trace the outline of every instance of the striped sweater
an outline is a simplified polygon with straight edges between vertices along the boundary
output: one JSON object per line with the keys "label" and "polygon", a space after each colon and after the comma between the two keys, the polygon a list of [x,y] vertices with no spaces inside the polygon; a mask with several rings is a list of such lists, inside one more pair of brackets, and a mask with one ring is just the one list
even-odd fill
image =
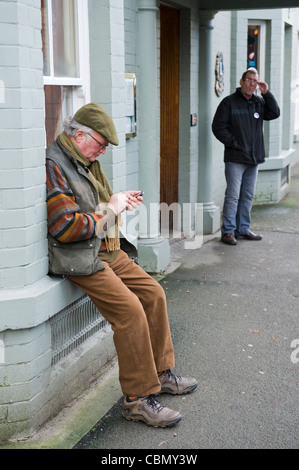
{"label": "striped sweater", "polygon": [[74,195],[67,181],[62,175],[58,166],[51,160],[46,160],[47,178],[47,200],[48,222],[48,230],[51,236],[61,242],[68,243],[85,240],[95,237],[99,229],[99,222],[105,216],[95,212],[85,213],[80,213],[80,207],[76,204]]}

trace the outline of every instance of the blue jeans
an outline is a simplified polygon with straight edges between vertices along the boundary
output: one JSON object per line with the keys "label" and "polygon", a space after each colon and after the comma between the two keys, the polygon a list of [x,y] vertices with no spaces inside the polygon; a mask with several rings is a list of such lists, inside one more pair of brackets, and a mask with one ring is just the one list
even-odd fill
{"label": "blue jeans", "polygon": [[242,163],[226,162],[225,165],[225,174],[227,185],[223,209],[222,222],[222,234],[231,233],[236,235],[243,235],[249,232],[251,217],[252,202],[255,190],[257,176],[258,170],[258,166],[248,165]]}

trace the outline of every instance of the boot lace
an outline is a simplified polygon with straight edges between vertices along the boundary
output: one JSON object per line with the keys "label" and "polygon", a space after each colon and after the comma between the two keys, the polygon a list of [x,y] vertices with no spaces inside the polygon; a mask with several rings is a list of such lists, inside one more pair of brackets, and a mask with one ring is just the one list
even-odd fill
{"label": "boot lace", "polygon": [[170,369],[169,369],[164,372],[167,374],[168,379],[172,379],[174,380],[177,387],[178,387],[178,381],[181,381],[183,377],[174,375]]}
{"label": "boot lace", "polygon": [[146,400],[146,402],[155,412],[160,413],[165,407],[156,399],[154,395],[149,395]]}

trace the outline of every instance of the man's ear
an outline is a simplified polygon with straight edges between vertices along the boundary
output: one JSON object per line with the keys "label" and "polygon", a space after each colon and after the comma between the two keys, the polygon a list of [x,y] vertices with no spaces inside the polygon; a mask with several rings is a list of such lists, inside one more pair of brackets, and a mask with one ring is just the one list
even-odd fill
{"label": "man's ear", "polygon": [[79,129],[79,130],[76,131],[76,136],[75,140],[79,143],[81,143],[85,138],[85,132],[83,132],[83,131]]}

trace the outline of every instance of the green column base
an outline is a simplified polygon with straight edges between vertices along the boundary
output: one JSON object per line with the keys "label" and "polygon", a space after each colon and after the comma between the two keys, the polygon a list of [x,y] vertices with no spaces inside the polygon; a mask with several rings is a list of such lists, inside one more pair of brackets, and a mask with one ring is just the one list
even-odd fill
{"label": "green column base", "polygon": [[220,228],[220,210],[218,206],[214,205],[214,203],[204,203],[203,206],[203,232],[205,235],[212,234],[219,230]]}
{"label": "green column base", "polygon": [[169,241],[161,237],[157,238],[149,239],[138,239],[138,263],[146,272],[153,273],[158,273],[162,271],[169,265],[170,261],[170,252]]}

